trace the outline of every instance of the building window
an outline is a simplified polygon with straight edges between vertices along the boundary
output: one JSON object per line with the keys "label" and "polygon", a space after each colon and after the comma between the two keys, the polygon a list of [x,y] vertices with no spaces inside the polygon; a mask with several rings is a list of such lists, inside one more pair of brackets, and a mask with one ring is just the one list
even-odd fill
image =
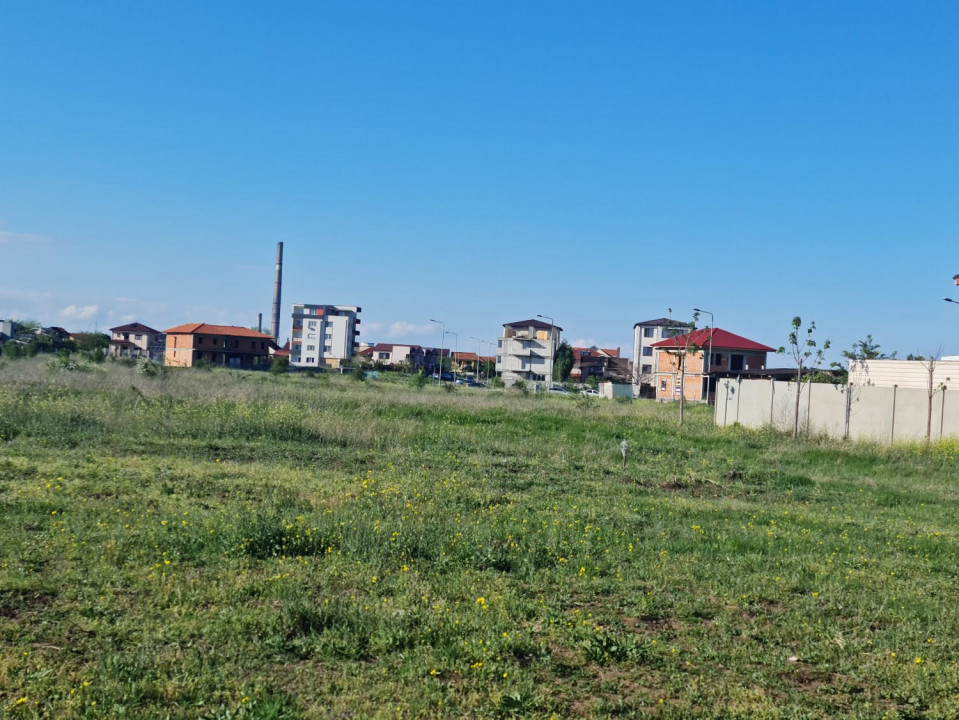
{"label": "building window", "polygon": [[315,351],[316,348],[315,345],[307,345],[306,350],[309,352]]}
{"label": "building window", "polygon": [[240,343],[238,339],[237,339],[235,340],[234,341],[234,348],[238,349],[240,347]]}
{"label": "building window", "polygon": [[713,353],[711,357],[711,364],[714,366],[721,366],[723,362],[723,354],[719,353]]}
{"label": "building window", "polygon": [[316,321],[309,321],[308,324],[308,329],[311,330],[315,330],[317,325]]}
{"label": "building window", "polygon": [[141,340],[142,338],[142,334],[136,334],[135,336],[135,340]]}
{"label": "building window", "polygon": [[641,373],[644,374],[651,374],[652,370],[652,366],[647,364],[648,365],[642,365],[641,368]]}
{"label": "building window", "polygon": [[643,337],[647,338],[651,338],[654,337],[654,328],[644,328],[643,331]]}
{"label": "building window", "polygon": [[261,341],[260,344],[260,349],[263,350],[265,349],[265,341]]}
{"label": "building window", "polygon": [[202,337],[198,337],[197,342],[199,344],[203,344],[204,342],[204,338]]}
{"label": "building window", "polygon": [[667,391],[667,379],[661,379],[660,382],[660,391],[665,392]]}
{"label": "building window", "polygon": [[291,358],[293,363],[297,363],[300,362],[300,358],[299,356],[295,356]]}
{"label": "building window", "polygon": [[743,370],[744,366],[744,355],[732,354],[730,356],[730,371],[738,371]]}
{"label": "building window", "polygon": [[309,357],[306,360],[307,363],[315,363],[315,358]]}
{"label": "building window", "polygon": [[315,340],[316,338],[316,333],[308,333],[307,335],[307,339]]}
{"label": "building window", "polygon": [[642,356],[647,357],[651,357],[653,354],[653,349],[650,347],[643,347],[642,350]]}

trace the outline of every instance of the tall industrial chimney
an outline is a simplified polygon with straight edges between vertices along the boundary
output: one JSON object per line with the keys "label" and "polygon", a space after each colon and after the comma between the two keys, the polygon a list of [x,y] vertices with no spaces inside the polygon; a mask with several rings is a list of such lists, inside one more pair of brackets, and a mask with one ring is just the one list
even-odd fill
{"label": "tall industrial chimney", "polygon": [[262,319],[263,315],[262,312],[258,313],[257,331],[262,333]]}
{"label": "tall industrial chimney", "polygon": [[283,242],[277,242],[277,251],[274,287],[272,321],[271,332],[275,342],[279,345],[280,314],[281,304],[282,269],[283,247]]}

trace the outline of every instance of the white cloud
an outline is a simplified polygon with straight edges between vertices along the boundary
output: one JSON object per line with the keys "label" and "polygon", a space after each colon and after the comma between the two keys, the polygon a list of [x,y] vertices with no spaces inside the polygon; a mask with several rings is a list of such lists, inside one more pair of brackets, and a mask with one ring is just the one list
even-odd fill
{"label": "white cloud", "polygon": [[574,347],[588,348],[594,345],[599,346],[593,338],[581,338],[577,339],[568,341],[571,346]]}
{"label": "white cloud", "polygon": [[0,245],[24,244],[41,242],[48,239],[43,236],[23,233],[19,233],[0,231]]}
{"label": "white cloud", "polygon": [[95,305],[80,306],[74,305],[69,305],[61,310],[60,314],[62,318],[79,320],[88,319],[96,316],[99,310],[99,306]]}
{"label": "white cloud", "polygon": [[427,333],[435,327],[431,324],[419,325],[407,322],[399,321],[391,324],[388,331],[389,337],[394,338],[404,337],[412,335]]}

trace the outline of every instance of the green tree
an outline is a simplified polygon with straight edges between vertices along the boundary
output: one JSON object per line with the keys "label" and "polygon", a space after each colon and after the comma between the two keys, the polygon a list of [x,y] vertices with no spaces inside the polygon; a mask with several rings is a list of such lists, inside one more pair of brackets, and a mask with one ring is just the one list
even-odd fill
{"label": "green tree", "polygon": [[285,356],[280,356],[278,357],[274,357],[269,371],[271,374],[278,375],[287,373],[290,365],[289,357]]}
{"label": "green tree", "polygon": [[803,385],[803,369],[811,360],[821,364],[824,360],[824,353],[830,346],[830,341],[826,340],[820,348],[814,337],[816,329],[815,322],[811,321],[803,330],[801,317],[797,316],[792,319],[791,327],[786,346],[778,348],[777,353],[789,356],[797,366],[796,381],[797,386],[794,419],[793,439],[798,437],[800,398]]}
{"label": "green tree", "polygon": [[73,337],[77,350],[81,351],[90,352],[98,350],[103,350],[109,347],[110,341],[110,336],[106,334],[102,333],[83,332],[74,335]]}
{"label": "green tree", "polygon": [[571,347],[566,341],[562,341],[553,358],[552,377],[553,381],[564,381],[568,380],[574,365],[574,355]]}
{"label": "green tree", "polygon": [[849,360],[890,359],[895,359],[897,353],[893,352],[890,356],[882,352],[879,344],[874,341],[871,335],[867,334],[865,339],[854,342],[850,350],[846,350],[841,353],[843,357]]}

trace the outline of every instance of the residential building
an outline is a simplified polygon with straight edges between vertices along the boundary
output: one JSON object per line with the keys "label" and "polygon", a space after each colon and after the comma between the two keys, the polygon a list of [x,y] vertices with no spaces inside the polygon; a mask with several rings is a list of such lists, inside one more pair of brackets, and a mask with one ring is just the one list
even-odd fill
{"label": "residential building", "polygon": [[619,383],[629,383],[631,379],[631,365],[628,359],[621,357],[620,348],[612,349],[604,349],[593,346],[588,348],[572,347],[574,364],[570,374],[570,379],[577,382],[586,383],[590,377],[594,377]]}
{"label": "residential building", "polygon": [[655,355],[655,367],[656,399],[663,401],[678,400],[681,392],[688,401],[711,401],[715,392],[717,375],[727,376],[731,373],[765,369],[767,353],[776,352],[773,348],[718,328],[704,328],[668,338],[653,344]]}
{"label": "residential building", "polygon": [[360,351],[359,355],[368,359],[374,363],[388,366],[392,368],[404,368],[415,372],[426,368],[427,349],[417,345],[385,343],[376,343]]}
{"label": "residential building", "polygon": [[15,337],[15,323],[12,321],[0,321],[0,343],[5,342]]}
{"label": "residential building", "polygon": [[498,341],[496,361],[496,370],[506,384],[512,384],[519,380],[528,381],[545,381],[551,374],[551,364],[559,347],[562,328],[539,320],[523,320],[503,325],[503,335]]}
{"label": "residential building", "polygon": [[292,314],[293,322],[291,344],[291,366],[301,368],[336,368],[348,363],[356,352],[360,307],[351,306],[303,304],[294,304]]}
{"label": "residential building", "polygon": [[655,387],[655,352],[652,346],[661,340],[673,337],[692,328],[692,324],[674,320],[670,318],[659,318],[634,324],[634,331],[632,380],[634,397],[654,397],[656,392]]}
{"label": "residential building", "polygon": [[162,363],[165,350],[165,338],[162,332],[138,322],[134,322],[109,329],[111,337],[108,349],[108,356],[115,358],[148,358]]}
{"label": "residential building", "polygon": [[206,324],[202,323],[189,323],[166,330],[166,341],[165,364],[170,366],[191,367],[201,360],[220,366],[238,369],[265,369],[269,367],[272,336],[243,327]]}

